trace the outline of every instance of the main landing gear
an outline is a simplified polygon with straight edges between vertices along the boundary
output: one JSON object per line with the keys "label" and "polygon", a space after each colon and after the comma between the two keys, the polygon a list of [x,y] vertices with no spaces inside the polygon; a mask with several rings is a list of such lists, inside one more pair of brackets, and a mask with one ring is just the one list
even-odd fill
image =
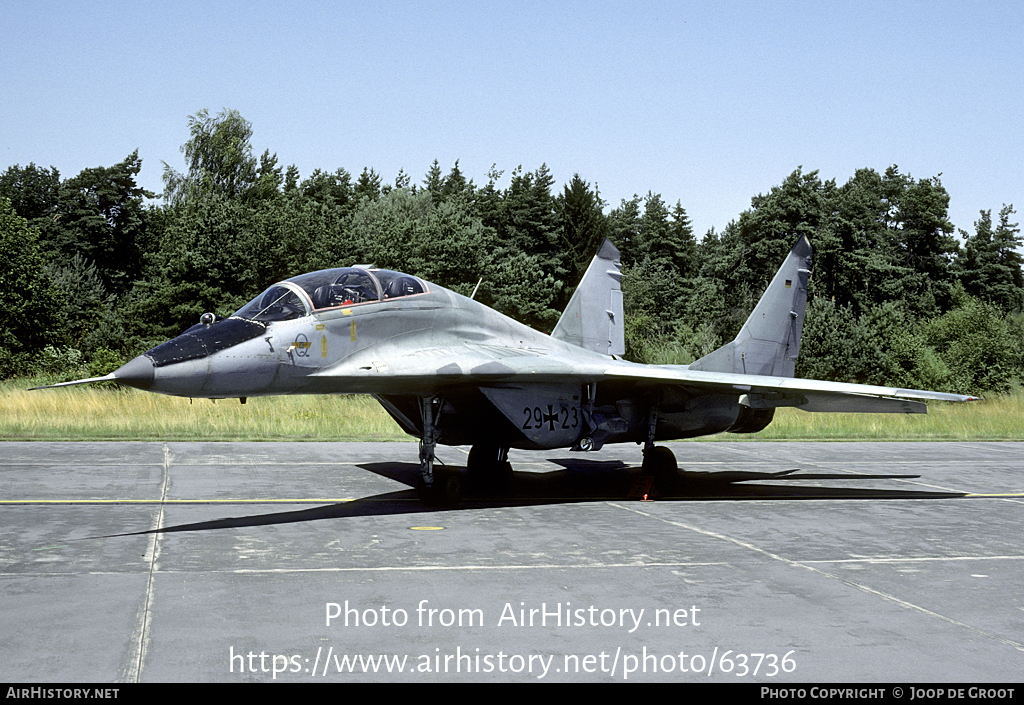
{"label": "main landing gear", "polygon": [[[432,506],[453,506],[458,504],[463,494],[463,478],[460,473],[434,467],[433,445],[421,440],[420,447],[420,469],[421,473],[417,487],[421,501]],[[508,458],[508,448],[492,444],[483,443],[472,446],[467,461],[467,477],[474,486],[490,491],[499,490],[507,485],[511,479],[513,471]]]}
{"label": "main landing gear", "polygon": [[[440,413],[441,401],[438,397],[419,398],[419,408],[422,424],[422,434],[419,446],[420,474],[417,483],[417,490],[421,501],[430,506],[456,506],[463,496],[464,474],[435,467],[435,450],[440,434],[437,422]],[[509,448],[494,442],[482,442],[472,445],[467,461],[468,478],[475,485],[487,490],[502,489],[512,477],[512,467],[508,460]]]}
{"label": "main landing gear", "polygon": [[467,461],[467,468],[470,479],[476,484],[488,489],[499,489],[508,483],[511,479],[513,470],[508,460],[508,448],[491,443],[479,443],[472,446]]}
{"label": "main landing gear", "polygon": [[678,471],[677,461],[671,450],[663,446],[655,446],[654,442],[659,412],[657,402],[651,406],[648,421],[648,432],[643,451],[643,461],[641,467],[643,474],[663,478],[675,475]]}
{"label": "main landing gear", "polygon": [[678,467],[676,458],[670,449],[664,446],[654,446],[653,443],[649,446],[645,446],[643,454],[643,461],[641,467],[643,474],[652,475],[656,477],[668,477],[678,473]]}

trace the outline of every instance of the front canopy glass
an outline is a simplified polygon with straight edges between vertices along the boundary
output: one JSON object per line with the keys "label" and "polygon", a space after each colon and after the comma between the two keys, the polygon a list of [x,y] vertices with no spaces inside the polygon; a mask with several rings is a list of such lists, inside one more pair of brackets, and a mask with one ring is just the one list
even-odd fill
{"label": "front canopy glass", "polygon": [[235,317],[268,323],[299,318],[309,314],[308,305],[298,289],[281,282],[272,286],[234,314]]}

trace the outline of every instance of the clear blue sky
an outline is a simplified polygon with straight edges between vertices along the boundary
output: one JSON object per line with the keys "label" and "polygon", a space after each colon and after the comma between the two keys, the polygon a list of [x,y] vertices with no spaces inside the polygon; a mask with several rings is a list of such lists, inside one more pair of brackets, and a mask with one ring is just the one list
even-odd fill
{"label": "clear blue sky", "polygon": [[143,160],[140,185],[160,192],[163,161],[182,171],[188,116],[200,109],[236,109],[253,124],[255,154],[268,149],[306,178],[314,169],[359,171],[371,166],[390,184],[402,168],[419,183],[435,158],[446,173],[457,159],[466,176],[482,186],[493,163],[508,176],[518,164],[530,172],[546,162],[560,188],[576,172],[599,189],[612,208],[633,194],[659,193],[671,205],[680,200],[699,234],[725,225],[799,166],[844,183],[862,166],[881,172],[892,163],[918,179],[938,175],[951,195],[950,220],[971,233],[980,208],[997,212],[1004,202],[1024,211],[1024,2],[820,2],[556,2],[241,2],[5,0],[0,25],[0,171],[13,164],[54,166],[67,178],[87,167],[113,165],[137,148]]}

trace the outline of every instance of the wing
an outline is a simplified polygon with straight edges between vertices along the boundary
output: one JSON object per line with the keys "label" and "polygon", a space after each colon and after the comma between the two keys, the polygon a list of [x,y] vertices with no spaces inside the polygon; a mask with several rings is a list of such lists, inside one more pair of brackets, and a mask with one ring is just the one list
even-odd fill
{"label": "wing", "polygon": [[695,394],[710,392],[735,393],[746,407],[762,409],[790,406],[813,412],[924,413],[926,400],[961,402],[976,400],[980,397],[931,391],[772,376],[692,370],[684,366],[645,365],[614,360],[584,351],[563,350],[557,345],[549,348],[467,344],[399,351],[392,355],[382,354],[315,373],[318,383],[350,392],[420,394],[436,393],[446,388],[480,386],[491,384],[592,383],[626,379],[653,386],[672,386],[690,390]]}

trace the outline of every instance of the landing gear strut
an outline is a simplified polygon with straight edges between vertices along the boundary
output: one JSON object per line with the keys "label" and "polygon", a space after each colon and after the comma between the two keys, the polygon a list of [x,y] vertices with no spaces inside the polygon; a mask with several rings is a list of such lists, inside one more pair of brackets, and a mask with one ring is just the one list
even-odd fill
{"label": "landing gear strut", "polygon": [[428,505],[453,506],[458,504],[462,495],[462,479],[459,474],[447,471],[435,472],[434,467],[436,443],[439,435],[436,423],[436,418],[440,408],[440,400],[435,397],[425,397],[420,399],[420,409],[423,426],[423,433],[419,446],[420,476],[417,488],[421,501]]}
{"label": "landing gear strut", "polygon": [[643,452],[642,473],[662,477],[673,475],[678,471],[677,461],[671,450],[663,446],[654,446],[654,440],[659,412],[657,403],[651,405],[648,422],[648,433]]}

